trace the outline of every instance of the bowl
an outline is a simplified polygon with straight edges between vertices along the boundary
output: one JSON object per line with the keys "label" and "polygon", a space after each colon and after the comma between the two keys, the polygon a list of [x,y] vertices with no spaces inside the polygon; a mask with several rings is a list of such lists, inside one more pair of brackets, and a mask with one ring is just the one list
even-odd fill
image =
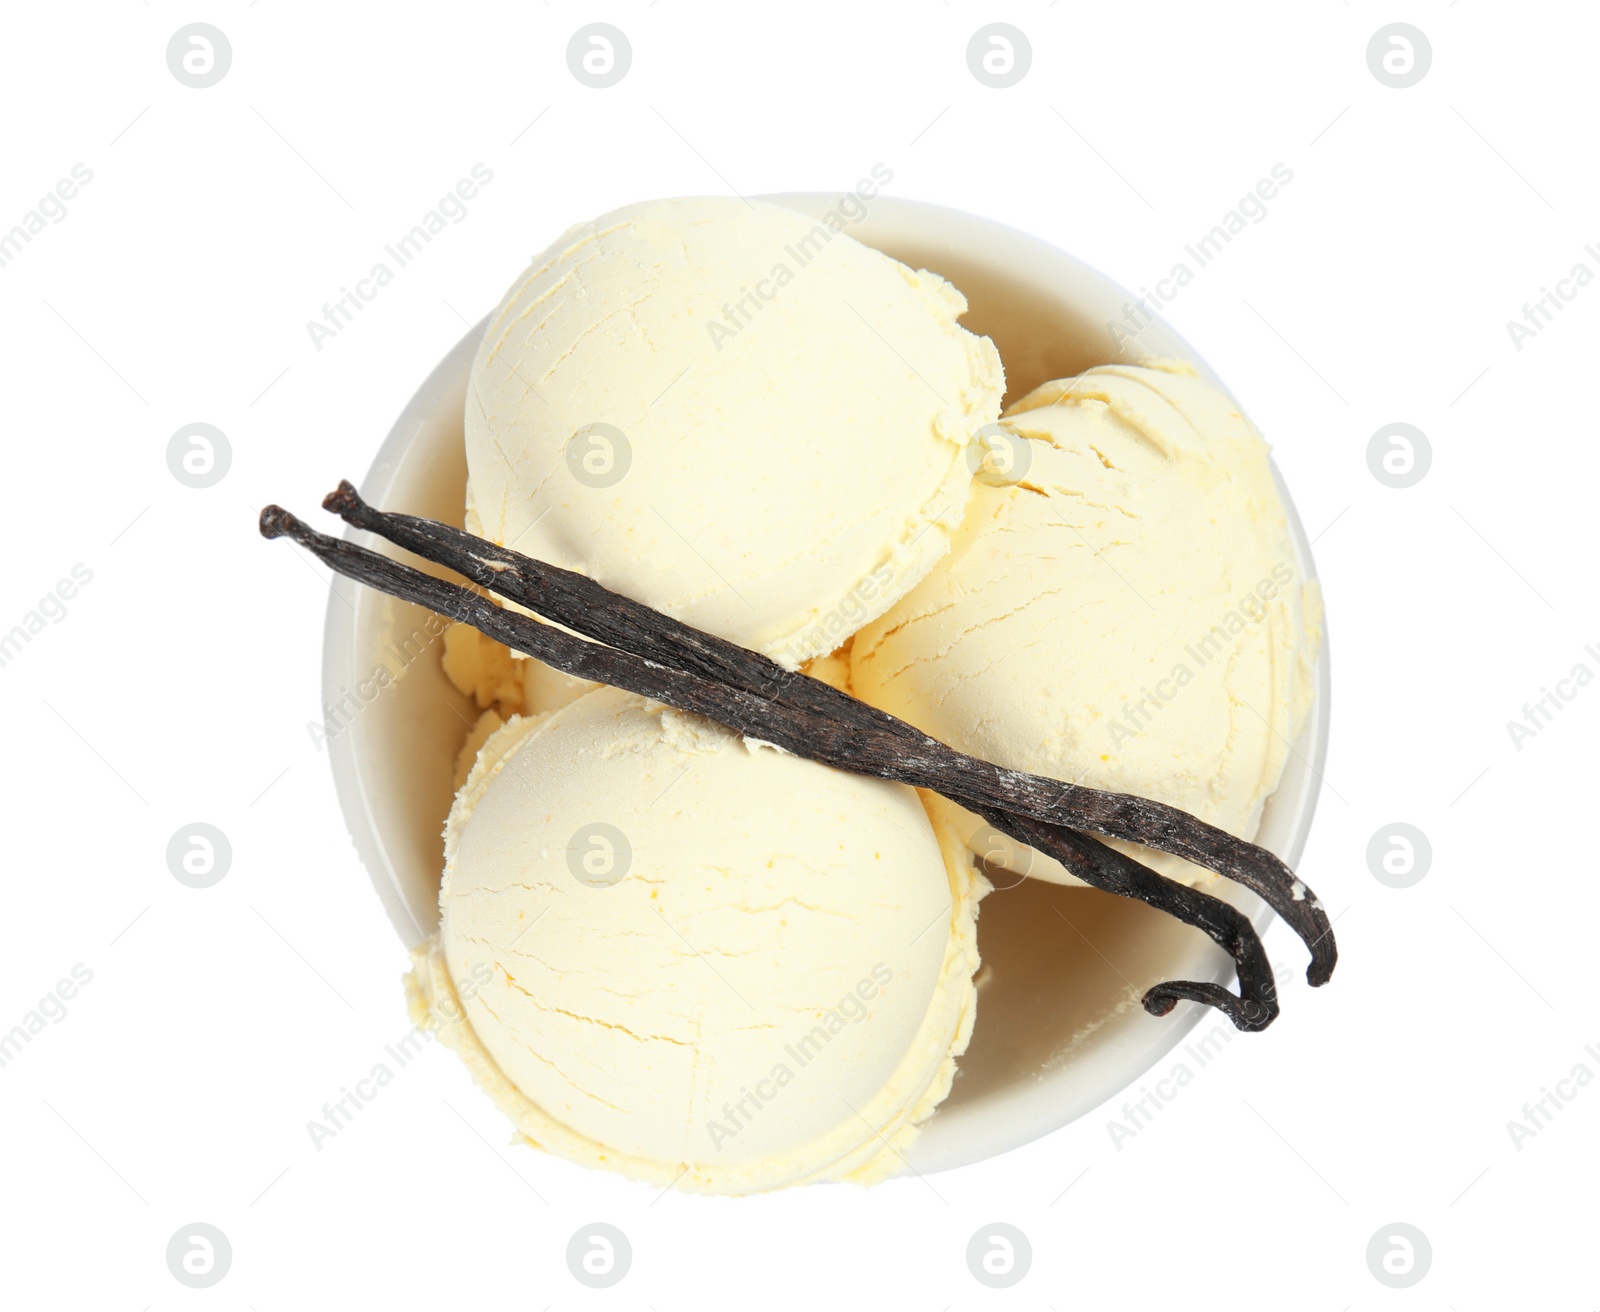
{"label": "bowl", "polygon": [[[951,1095],[928,1121],[907,1156],[908,1169],[921,1173],[960,1166],[1019,1147],[1081,1117],[1145,1075],[1200,1024],[1229,1028],[1220,1016],[1190,1002],[1157,1019],[1138,1004],[1145,987],[1165,978],[1232,982],[1233,961],[1202,934],[1144,906],[1098,892],[997,875],[997,890],[981,905],[978,1021]],[[443,823],[451,804],[454,759],[477,710],[446,680],[439,663],[443,622],[419,608],[336,577],[327,612],[323,673],[329,751],[339,801],[358,853],[404,945],[411,949],[437,928]],[[1223,383],[1180,336],[1159,319],[1120,344],[1113,332],[1133,296],[1093,268],[1041,240],[988,219],[921,202],[877,196],[850,235],[912,266],[941,273],[969,298],[964,325],[995,340],[1006,366],[1009,401],[1049,379],[1073,375],[1097,364],[1173,357],[1188,361],[1217,386]],[[360,489],[372,504],[460,524],[466,476],[462,416],[481,325],[468,332],[424,381],[390,431]],[[1257,841],[1294,866],[1303,851],[1316,803],[1328,732],[1328,663],[1325,645],[1319,656],[1315,703],[1276,792],[1266,803]],[[1303,526],[1280,479],[1301,579],[1317,577]],[[1264,931],[1273,915],[1255,895],[1226,882],[1217,890]],[[819,218],[840,203],[837,194],[803,193],[764,197]],[[368,534],[351,532],[351,539],[392,555],[403,554]]]}

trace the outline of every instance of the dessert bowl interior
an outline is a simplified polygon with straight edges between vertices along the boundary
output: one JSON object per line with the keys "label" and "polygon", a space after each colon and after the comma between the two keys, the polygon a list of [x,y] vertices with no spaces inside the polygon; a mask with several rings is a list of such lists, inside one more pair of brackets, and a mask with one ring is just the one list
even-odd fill
{"label": "dessert bowl interior", "polygon": [[[1145,1013],[1138,1000],[1149,985],[1167,978],[1231,982],[1233,962],[1203,935],[1139,903],[994,872],[996,891],[981,904],[978,1020],[951,1095],[926,1124],[908,1157],[909,1168],[919,1172],[955,1167],[1016,1148],[1081,1116],[1148,1072],[1200,1022],[1227,1027],[1227,1021],[1190,1002],[1160,1020]],[[327,615],[323,675],[329,749],[338,796],[356,848],[397,931],[409,949],[437,928],[443,821],[451,805],[454,761],[477,709],[447,681],[440,666],[442,622],[421,609],[336,577]],[[1009,403],[1046,380],[1074,375],[1097,364],[1173,357],[1191,362],[1213,383],[1222,383],[1182,338],[1159,320],[1119,346],[1109,330],[1132,296],[1112,281],[1047,243],[983,218],[923,203],[879,196],[848,233],[912,266],[941,273],[969,298],[964,325],[995,340],[1006,367]],[[394,425],[361,486],[374,505],[461,524],[466,477],[462,414],[480,327],[469,332],[426,379]],[[1257,840],[1293,866],[1302,854],[1315,806],[1328,729],[1328,664],[1325,647],[1319,655],[1315,702],[1277,790],[1266,804]],[[1304,529],[1281,482],[1300,578],[1316,578]],[[836,194],[791,194],[765,198],[821,218],[839,204]],[[1216,890],[1265,928],[1272,912],[1246,890],[1225,883]],[[394,556],[402,553],[365,533],[352,538]]]}

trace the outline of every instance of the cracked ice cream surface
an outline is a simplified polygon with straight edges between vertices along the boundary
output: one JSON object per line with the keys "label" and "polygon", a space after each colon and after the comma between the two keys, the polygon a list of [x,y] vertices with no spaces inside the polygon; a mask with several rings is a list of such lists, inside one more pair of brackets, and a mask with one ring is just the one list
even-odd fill
{"label": "cracked ice cream surface", "polygon": [[[918,1123],[945,1097],[973,1025],[976,901],[987,888],[948,825],[932,826],[916,791],[838,771],[750,742],[706,720],[605,688],[545,716],[515,719],[489,738],[448,820],[440,937],[419,951],[410,984],[414,1015],[456,1051],[528,1140],[570,1159],[666,1184],[709,1192],[748,1192],[821,1178],[873,1179],[893,1172]],[[576,830],[596,820],[616,827],[632,849],[625,877],[607,888],[579,883],[568,864]],[[489,981],[459,994],[451,980]]]}
{"label": "cracked ice cream surface", "polygon": [[[1044,385],[1013,405],[1002,422],[1025,446],[1017,483],[977,485],[949,555],[895,607],[856,636],[850,652],[854,693],[957,748],[1013,768],[1168,802],[1243,837],[1252,837],[1310,705],[1321,605],[1314,585],[1297,576],[1286,517],[1262,438],[1226,396],[1180,365],[1114,366]],[[976,817],[941,800],[937,804],[979,852],[1042,877],[1076,883],[1054,860],[991,838]],[[1179,859],[1120,845],[1161,872],[1194,884],[1211,875]]]}
{"label": "cracked ice cream surface", "polygon": [[[1004,375],[993,343],[958,326],[966,300],[937,275],[911,270],[834,227],[776,205],[725,198],[693,198],[636,204],[569,230],[520,277],[492,316],[472,369],[465,414],[469,529],[533,556],[589,575],[613,590],[793,666],[835,649],[855,628],[882,613],[942,557],[964,509],[971,480],[963,445],[998,413]],[[606,487],[574,477],[567,457],[583,458],[581,429],[600,422],[622,430],[629,446],[627,472]]]}

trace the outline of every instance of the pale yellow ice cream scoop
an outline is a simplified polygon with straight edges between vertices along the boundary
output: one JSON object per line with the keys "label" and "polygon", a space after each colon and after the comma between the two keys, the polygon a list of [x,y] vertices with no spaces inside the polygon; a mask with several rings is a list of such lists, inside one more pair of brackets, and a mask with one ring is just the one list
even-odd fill
{"label": "pale yellow ice cream scoop", "polygon": [[606,687],[549,714],[515,719],[489,738],[447,822],[440,935],[418,953],[411,984],[413,1015],[455,1050],[528,1140],[563,1157],[679,1189],[740,1194],[821,1179],[873,1180],[893,1172],[918,1123],[945,1097],[974,1022],[975,904],[987,887],[952,830],[939,837],[913,789],[837,771],[751,741],[713,723]]}
{"label": "pale yellow ice cream scoop", "polygon": [[520,277],[491,317],[472,368],[465,412],[469,529],[535,558],[587,574],[613,590],[794,667],[833,650],[859,626],[881,614],[942,557],[965,508],[971,474],[963,450],[974,432],[997,417],[1004,376],[994,344],[958,325],[965,298],[936,274],[917,272],[854,240],[839,217],[820,221],[776,205],[730,198],[692,198],[635,204],[569,230]]}
{"label": "pale yellow ice cream scoop", "polygon": [[[1242,837],[1252,838],[1308,710],[1321,613],[1316,590],[1300,576],[1264,441],[1227,396],[1183,367],[1105,366],[1038,388],[1013,406],[986,439],[993,451],[949,556],[891,610],[856,636],[850,652],[854,693],[959,749],[1015,769],[1167,802]],[[977,852],[1019,873],[1075,883],[1054,860],[994,833],[964,810],[935,798]],[[1214,876],[1181,860],[1129,847],[1143,861],[1188,883],[1206,883]]]}

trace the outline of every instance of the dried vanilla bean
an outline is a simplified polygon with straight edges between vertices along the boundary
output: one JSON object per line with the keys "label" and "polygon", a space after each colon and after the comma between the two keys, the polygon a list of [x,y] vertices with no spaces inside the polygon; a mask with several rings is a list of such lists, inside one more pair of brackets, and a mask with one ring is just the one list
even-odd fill
{"label": "dried vanilla bean", "polygon": [[[488,590],[590,638],[796,707],[824,713],[866,735],[891,735],[904,746],[909,782],[949,795],[954,784],[971,810],[991,805],[1049,822],[1121,839],[1181,857],[1244,885],[1267,902],[1304,941],[1312,957],[1306,976],[1314,987],[1327,982],[1337,959],[1329,916],[1313,892],[1277,856],[1171,806],[1131,795],[1105,792],[1007,769],[955,751],[904,722],[826,684],[784,669],[768,658],[673,619],[607,589],[590,578],[533,559],[441,523],[420,517],[382,512],[366,504],[347,480],[322,503],[350,524],[372,532],[435,563],[446,565]],[[963,776],[959,783],[949,776],[953,768]]]}
{"label": "dried vanilla bean", "polygon": [[[1163,877],[1057,821],[1022,813],[971,790],[969,762],[992,769],[887,716],[825,685],[607,592],[591,581],[514,555],[455,530],[472,548],[462,557],[458,541],[438,546],[432,521],[383,516],[367,507],[362,517],[452,558],[439,560],[491,588],[515,570],[518,604],[540,601],[559,622],[649,651],[650,657],[582,638],[498,606],[474,592],[316,531],[279,507],[270,506],[260,514],[264,537],[290,536],[338,572],[477,628],[492,638],[578,677],[619,687],[713,719],[794,753],[838,768],[933,789],[978,812],[995,827],[1058,858],[1087,884],[1146,902],[1208,933],[1235,958],[1241,983],[1240,996],[1216,985],[1178,980],[1156,986],[1144,996],[1146,1009],[1162,1015],[1183,997],[1220,1008],[1241,1029],[1265,1029],[1279,1010],[1264,952],[1247,918],[1226,903]],[[362,514],[341,488],[330,508]],[[1060,788],[1058,783],[1007,771],[1001,775]],[[529,566],[536,566],[531,586],[522,585]],[[429,533],[411,533],[411,524],[429,525]],[[1209,827],[1175,812],[1192,826]]]}

